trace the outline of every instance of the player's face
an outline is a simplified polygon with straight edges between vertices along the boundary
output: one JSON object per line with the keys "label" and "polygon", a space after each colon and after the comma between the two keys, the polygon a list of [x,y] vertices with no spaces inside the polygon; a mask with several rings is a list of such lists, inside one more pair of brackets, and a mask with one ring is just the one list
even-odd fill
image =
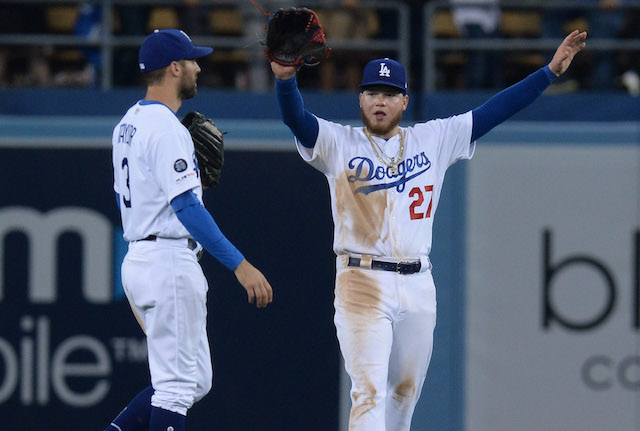
{"label": "player's face", "polygon": [[197,93],[197,76],[201,70],[196,60],[181,60],[179,63],[181,66],[182,71],[180,83],[179,94],[181,100],[193,98]]}
{"label": "player's face", "polygon": [[401,93],[393,87],[383,86],[368,88],[361,93],[359,98],[363,123],[372,134],[385,138],[389,138],[397,133],[397,128],[408,105],[408,96]]}

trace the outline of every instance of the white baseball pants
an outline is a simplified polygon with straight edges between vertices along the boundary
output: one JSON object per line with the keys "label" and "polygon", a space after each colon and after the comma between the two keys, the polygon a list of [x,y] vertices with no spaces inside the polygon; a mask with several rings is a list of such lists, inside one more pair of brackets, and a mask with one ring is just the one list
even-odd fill
{"label": "white baseball pants", "polygon": [[430,270],[408,275],[385,271],[347,267],[339,267],[337,273],[334,305],[335,309],[334,321],[347,372],[351,379],[351,407],[349,425],[349,431],[409,431],[413,413],[421,392],[431,357],[436,316],[436,296],[434,283]]}
{"label": "white baseball pants", "polygon": [[150,402],[153,406],[186,415],[188,409],[211,390],[213,376],[211,358],[206,328],[207,307],[206,300],[208,285],[194,252],[187,247],[187,239],[173,239],[157,238],[156,241],[139,241],[130,243],[128,252],[122,266],[122,280],[126,296],[145,329],[151,380],[154,392]]}

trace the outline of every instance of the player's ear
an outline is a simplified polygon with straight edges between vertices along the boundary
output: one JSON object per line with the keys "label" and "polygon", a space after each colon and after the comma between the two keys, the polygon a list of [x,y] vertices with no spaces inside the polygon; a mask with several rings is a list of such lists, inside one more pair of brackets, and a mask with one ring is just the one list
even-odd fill
{"label": "player's ear", "polygon": [[408,106],[409,97],[408,94],[405,94],[403,98],[403,111],[407,111],[406,110]]}
{"label": "player's ear", "polygon": [[359,95],[359,103],[361,110],[362,108],[362,103],[364,95],[364,92],[360,92]]}
{"label": "player's ear", "polygon": [[173,76],[177,76],[179,74],[182,67],[182,66],[179,62],[175,61],[174,61],[169,64],[168,68],[170,72]]}

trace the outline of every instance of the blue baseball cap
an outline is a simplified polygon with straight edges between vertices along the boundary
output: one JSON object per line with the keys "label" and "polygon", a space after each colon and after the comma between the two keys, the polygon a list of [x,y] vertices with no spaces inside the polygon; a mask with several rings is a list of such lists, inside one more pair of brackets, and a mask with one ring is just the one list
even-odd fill
{"label": "blue baseball cap", "polygon": [[139,67],[142,72],[147,72],[166,67],[174,61],[179,61],[185,59],[193,59],[207,56],[213,52],[213,48],[207,47],[195,46],[188,35],[184,31],[176,29],[169,29],[157,30],[146,37],[141,46],[139,52]]}
{"label": "blue baseball cap", "polygon": [[362,80],[360,85],[361,91],[371,86],[382,85],[394,87],[399,89],[405,94],[407,90],[407,84],[406,71],[402,64],[395,60],[387,58],[371,60],[364,68]]}

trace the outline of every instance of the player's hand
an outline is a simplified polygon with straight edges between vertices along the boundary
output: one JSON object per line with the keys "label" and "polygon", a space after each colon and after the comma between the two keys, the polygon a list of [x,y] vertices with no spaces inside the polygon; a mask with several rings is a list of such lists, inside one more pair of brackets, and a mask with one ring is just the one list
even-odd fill
{"label": "player's hand", "polygon": [[574,30],[571,34],[568,35],[560,45],[549,64],[550,70],[557,76],[559,76],[567,70],[575,55],[585,47],[586,43],[584,42],[587,36],[587,32],[579,32],[578,30]]}
{"label": "player's hand", "polygon": [[240,264],[234,271],[235,274],[239,282],[247,292],[249,303],[256,303],[257,307],[263,308],[273,301],[273,292],[271,286],[262,273],[258,270],[245,259]]}
{"label": "player's hand", "polygon": [[272,61],[270,62],[271,68],[275,76],[279,79],[285,80],[291,78],[296,74],[297,70],[296,66],[284,66]]}

